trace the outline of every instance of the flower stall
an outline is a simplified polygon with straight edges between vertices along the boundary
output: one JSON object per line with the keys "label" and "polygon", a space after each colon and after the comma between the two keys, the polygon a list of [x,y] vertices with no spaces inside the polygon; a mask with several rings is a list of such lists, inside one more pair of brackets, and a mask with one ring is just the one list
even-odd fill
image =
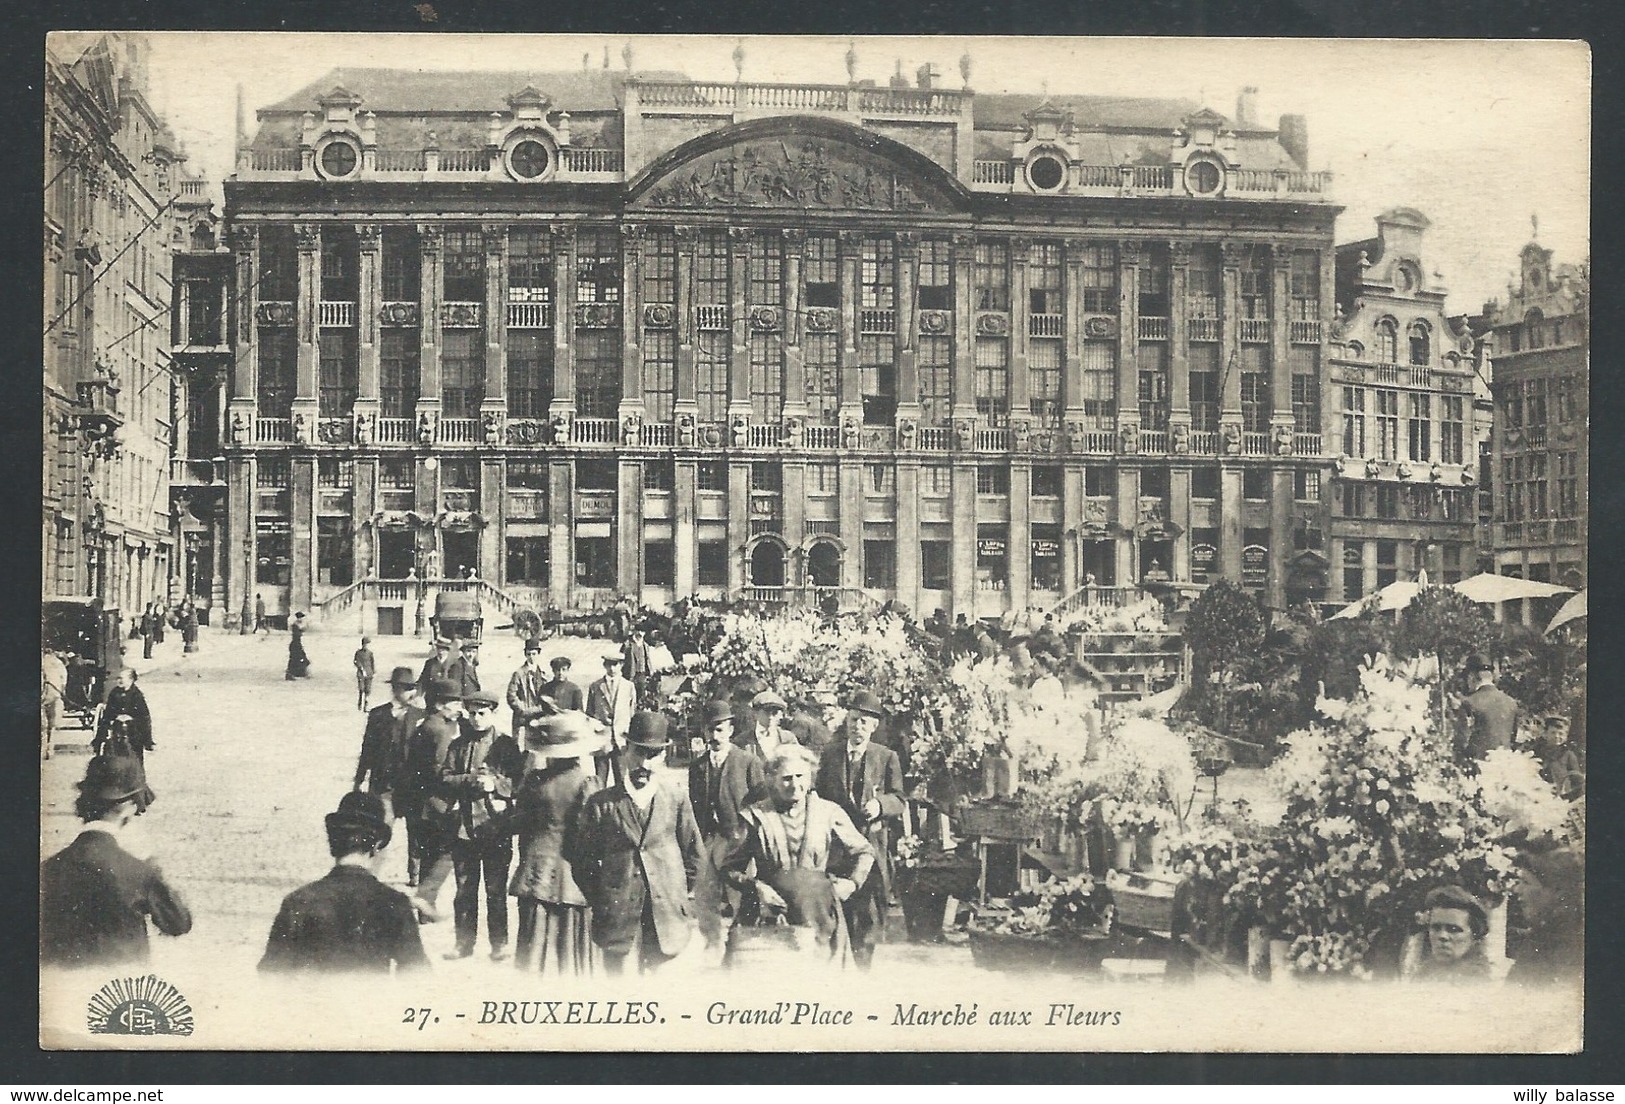
{"label": "flower stall", "polygon": [[1104,704],[1137,700],[1169,688],[1182,680],[1186,667],[1182,636],[1170,628],[1162,603],[1152,597],[1129,605],[1120,607],[1084,606],[1069,614],[1063,626],[1072,637],[1075,661],[1096,681]]}

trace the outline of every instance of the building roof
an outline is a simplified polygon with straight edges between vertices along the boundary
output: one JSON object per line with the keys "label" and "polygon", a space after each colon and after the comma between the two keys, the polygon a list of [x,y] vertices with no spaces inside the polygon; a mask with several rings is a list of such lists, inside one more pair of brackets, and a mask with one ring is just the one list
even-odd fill
{"label": "building roof", "polygon": [[[339,85],[362,98],[362,110],[429,113],[507,111],[507,98],[531,85],[549,97],[554,107],[572,111],[614,111],[620,106],[622,87],[629,74],[623,69],[594,68],[571,71],[429,71],[408,69],[343,67],[335,69],[271,106],[260,109],[260,114],[318,111],[318,100]],[[687,80],[686,75],[671,71],[640,71],[635,77],[660,80]]]}
{"label": "building roof", "polygon": [[[1074,125],[1083,128],[1108,127],[1167,131],[1182,125],[1184,118],[1202,108],[1198,101],[1188,100],[1078,95],[1047,96],[1035,94],[976,94],[974,102],[974,123],[977,128],[994,129],[1025,129],[1025,116],[1047,101],[1057,108],[1072,114]],[[1233,125],[1227,118],[1224,125]]]}

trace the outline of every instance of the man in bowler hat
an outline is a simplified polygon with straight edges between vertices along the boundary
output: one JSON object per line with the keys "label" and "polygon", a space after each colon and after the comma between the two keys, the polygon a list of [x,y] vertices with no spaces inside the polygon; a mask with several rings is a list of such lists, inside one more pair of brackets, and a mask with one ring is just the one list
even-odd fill
{"label": "man in bowler hat", "polygon": [[352,789],[377,795],[382,800],[386,821],[406,814],[396,806],[394,796],[397,789],[410,789],[407,761],[411,738],[424,718],[423,712],[411,703],[416,686],[410,667],[398,666],[393,669],[388,682],[392,700],[369,711]]}
{"label": "man in bowler hat", "polygon": [[623,750],[622,781],[589,797],[582,811],[578,833],[565,844],[575,877],[592,909],[591,935],[601,950],[608,973],[621,974],[633,956],[640,971],[651,972],[683,950],[692,936],[688,893],[697,874],[701,843],[689,794],[654,777],[654,765],[670,744],[666,716],[644,710],[631,716]]}
{"label": "man in bowler hat", "polygon": [[409,884],[419,887],[414,902],[425,919],[438,920],[437,902],[439,889],[453,869],[443,827],[445,806],[439,795],[439,767],[449,747],[461,734],[463,703],[457,682],[438,678],[429,684],[426,699],[428,713],[408,741],[406,785],[395,789],[396,810],[406,817],[411,855],[409,861]]}
{"label": "man in bowler hat", "polygon": [[271,929],[259,970],[266,972],[317,972],[413,970],[427,967],[414,910],[407,896],[380,883],[375,874],[393,833],[384,801],[372,793],[349,792],[342,796],[336,811],[325,817],[329,850],[336,863],[326,875],[286,896]]}
{"label": "man in bowler hat", "polygon": [[1469,691],[1462,699],[1461,708],[1462,723],[1458,728],[1456,742],[1459,755],[1469,763],[1481,761],[1491,750],[1511,748],[1519,706],[1517,700],[1495,686],[1492,663],[1484,654],[1473,654],[1466,665]]}
{"label": "man in bowler hat", "polygon": [[155,865],[129,854],[120,844],[120,834],[135,816],[145,780],[139,763],[130,757],[95,757],[89,761],[85,778],[79,783],[75,809],[84,826],[74,842],[41,864],[40,956],[44,965],[104,968],[145,963],[149,956],[147,919],[163,933],[177,937],[190,931],[193,918],[181,898]]}
{"label": "man in bowler hat", "polygon": [[457,642],[449,637],[437,636],[434,641],[435,653],[425,663],[418,680],[419,689],[427,696],[433,683],[440,679],[448,679],[457,686],[457,696],[460,698],[480,689],[477,673],[457,647]]}

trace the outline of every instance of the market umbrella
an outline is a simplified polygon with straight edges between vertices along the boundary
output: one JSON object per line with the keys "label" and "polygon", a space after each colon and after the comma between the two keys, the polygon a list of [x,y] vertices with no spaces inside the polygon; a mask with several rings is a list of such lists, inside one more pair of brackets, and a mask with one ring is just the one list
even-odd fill
{"label": "market umbrella", "polygon": [[1331,616],[1328,620],[1355,618],[1368,611],[1389,612],[1399,610],[1408,606],[1427,583],[1425,576],[1416,580],[1396,581],[1366,597],[1348,605]]}
{"label": "market umbrella", "polygon": [[1481,573],[1452,586],[1475,603],[1491,604],[1524,599],[1538,599],[1573,593],[1573,589],[1553,584],[1488,573]]}
{"label": "market umbrella", "polygon": [[1556,629],[1572,621],[1587,617],[1587,595],[1586,591],[1581,591],[1568,600],[1559,610],[1547,627],[1545,631],[1548,635]]}

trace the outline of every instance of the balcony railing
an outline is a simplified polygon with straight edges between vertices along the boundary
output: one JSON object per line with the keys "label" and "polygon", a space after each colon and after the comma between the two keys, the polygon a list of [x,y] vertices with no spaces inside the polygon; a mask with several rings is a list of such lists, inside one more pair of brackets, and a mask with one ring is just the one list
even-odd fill
{"label": "balcony railing", "polygon": [[1060,337],[1064,335],[1064,315],[1057,313],[1034,313],[1029,316],[1029,335],[1035,337]]}
{"label": "balcony railing", "polygon": [[1141,452],[1154,455],[1166,455],[1169,451],[1169,433],[1165,430],[1151,430],[1141,429],[1139,437],[1139,447]]}
{"label": "balcony railing", "polygon": [[545,329],[552,327],[552,304],[544,302],[508,302],[506,306],[506,325],[510,328]]}
{"label": "balcony railing", "polygon": [[977,427],[974,436],[974,446],[977,451],[1008,451],[1011,446],[1011,431],[1006,427]]}
{"label": "balcony railing", "polygon": [[440,322],[443,328],[479,328],[483,323],[483,303],[478,301],[444,301],[442,305]]}
{"label": "balcony railing", "polygon": [[1580,539],[1579,524],[1578,519],[1558,519],[1553,522],[1552,529],[1552,537],[1554,542],[1576,542]]}
{"label": "balcony railing", "polygon": [[1244,456],[1266,456],[1270,454],[1269,434],[1261,432],[1244,432],[1242,436],[1242,450]]}
{"label": "balcony railing", "polygon": [[426,167],[425,154],[424,150],[386,149],[377,149],[375,156],[375,164],[378,172],[424,172]]}
{"label": "balcony railing", "polygon": [[1119,166],[1105,166],[1084,165],[1076,167],[1078,186],[1084,188],[1105,188],[1116,189],[1120,187],[1122,182],[1122,172]]}
{"label": "balcony railing", "polygon": [[478,419],[465,417],[443,417],[439,420],[436,438],[439,443],[448,444],[477,444],[480,438]]}
{"label": "balcony railing", "polygon": [[917,436],[918,449],[925,451],[947,451],[951,448],[952,436],[951,427],[939,426],[926,426],[919,429]]}
{"label": "balcony railing", "polygon": [[1116,451],[1117,439],[1115,431],[1108,429],[1086,429],[1082,435],[1081,444],[1083,453],[1091,455],[1110,455]]}
{"label": "balcony railing", "polygon": [[323,300],[318,303],[318,324],[322,327],[353,327],[355,323],[355,305],[354,301]]}
{"label": "balcony railing", "polygon": [[623,168],[623,155],[621,150],[590,148],[571,148],[563,151],[563,166],[566,170],[576,172],[619,173]]}
{"label": "balcony railing", "polygon": [[248,151],[249,166],[252,171],[261,172],[298,172],[301,168],[301,152],[297,149],[257,149]]}
{"label": "balcony railing", "polygon": [[1246,343],[1258,343],[1267,344],[1271,339],[1271,320],[1266,318],[1244,318],[1239,320],[1240,340]]}
{"label": "balcony railing", "polygon": [[1219,433],[1215,431],[1193,430],[1190,434],[1190,443],[1191,453],[1195,455],[1214,456],[1219,455]]}
{"label": "balcony railing", "polygon": [[1013,184],[1015,173],[1014,164],[1007,160],[976,160],[973,165],[973,184]]}
{"label": "balcony railing", "polygon": [[1317,433],[1294,433],[1293,442],[1294,453],[1299,456],[1316,457],[1321,456],[1323,446],[1322,435]]}
{"label": "balcony railing", "polygon": [[1322,339],[1322,322],[1317,319],[1308,320],[1302,319],[1295,319],[1290,322],[1290,341],[1294,344],[1319,344]]}
{"label": "balcony railing", "polygon": [[746,428],[746,446],[750,448],[770,449],[780,447],[782,433],[779,425],[771,423],[765,424],[749,424]]}
{"label": "balcony railing", "polygon": [[438,169],[442,172],[484,173],[490,169],[490,155],[488,149],[463,149],[443,150],[439,152]]}
{"label": "balcony railing", "polygon": [[1140,340],[1169,340],[1169,321],[1168,317],[1142,316],[1138,320],[1138,336]]}
{"label": "balcony railing", "polygon": [[412,418],[390,417],[378,417],[375,423],[374,440],[380,444],[410,444],[416,441],[415,423]]}
{"label": "balcony railing", "polygon": [[866,308],[859,310],[859,330],[862,335],[888,335],[896,332],[896,313],[894,309]]}
{"label": "balcony railing", "polygon": [[548,494],[545,490],[527,489],[508,489],[505,496],[505,506],[506,516],[510,519],[523,519],[532,520],[548,517]]}
{"label": "balcony railing", "polygon": [[643,447],[672,447],[675,443],[675,427],[669,423],[645,423],[640,427],[639,442]]}
{"label": "balcony railing", "polygon": [[725,331],[729,329],[729,307],[724,304],[706,304],[694,306],[694,322],[696,330],[705,331]]}
{"label": "balcony railing", "polygon": [[826,425],[810,425],[805,428],[804,439],[805,445],[808,449],[831,450],[839,447],[840,439],[840,430],[838,426]]}
{"label": "balcony railing", "polygon": [[255,417],[255,443],[287,443],[292,441],[292,418]]}
{"label": "balcony railing", "polygon": [[170,459],[170,481],[172,485],[204,486],[225,483],[225,466],[223,461],[210,459],[196,459],[176,457]]}
{"label": "balcony railing", "polygon": [[613,418],[575,416],[572,420],[571,442],[579,444],[612,445],[618,442],[618,420]]}
{"label": "balcony railing", "polygon": [[1170,190],[1173,186],[1173,173],[1171,168],[1166,166],[1133,166],[1131,178],[1133,187],[1138,190]]}
{"label": "balcony railing", "polygon": [[1138,587],[1096,586],[1080,587],[1047,612],[1058,618],[1087,607],[1101,606],[1114,608],[1132,605],[1144,599],[1146,593]]}
{"label": "balcony railing", "polygon": [[677,82],[669,81],[635,81],[635,86],[641,106],[666,108],[757,109],[844,112],[857,111],[876,114],[931,115],[955,116],[960,114],[971,93],[954,90],[931,90],[904,88],[867,88],[844,85]]}
{"label": "balcony railing", "polygon": [[1219,337],[1220,319],[1213,317],[1190,317],[1188,321],[1188,335],[1190,340],[1197,341],[1217,341]]}

